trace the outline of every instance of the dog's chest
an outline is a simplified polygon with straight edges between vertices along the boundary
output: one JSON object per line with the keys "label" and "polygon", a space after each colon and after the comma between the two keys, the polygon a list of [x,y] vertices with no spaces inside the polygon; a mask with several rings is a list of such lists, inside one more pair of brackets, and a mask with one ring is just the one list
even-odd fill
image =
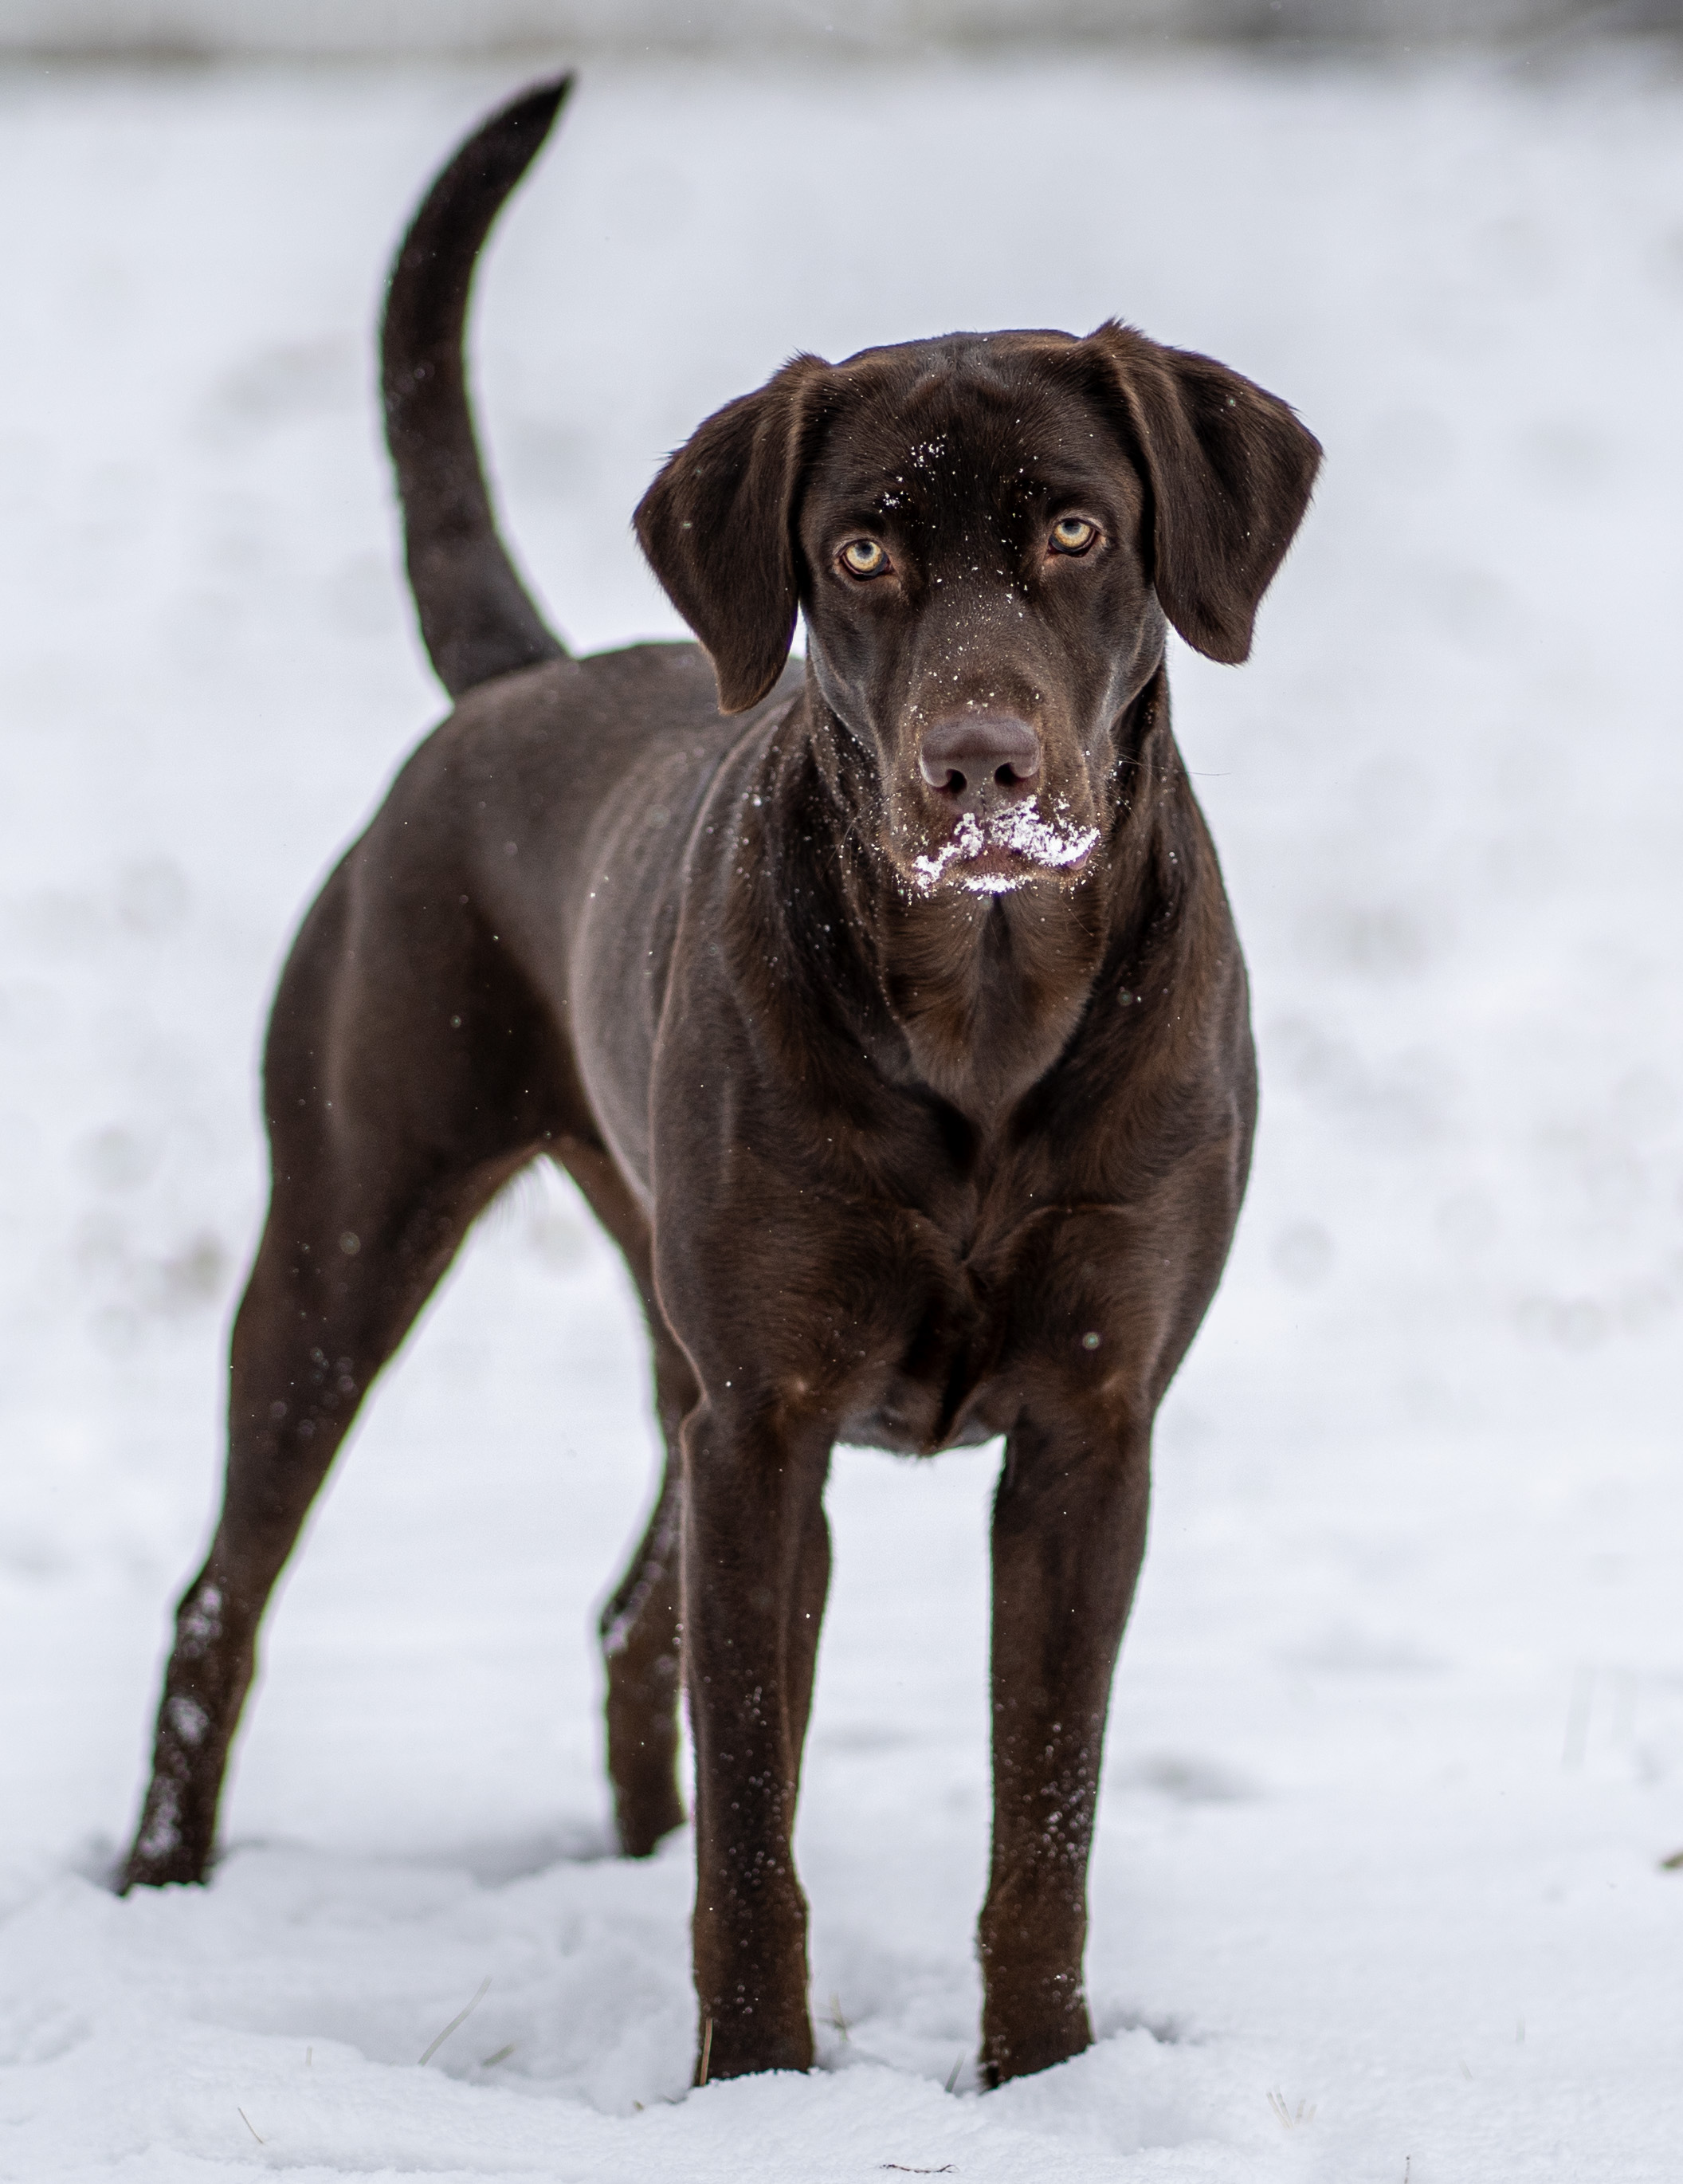
{"label": "dog's chest", "polygon": [[1036,1279],[1032,1262],[1043,1256],[1048,1224],[1019,1194],[992,1193],[980,1201],[955,1192],[952,1224],[912,1215],[902,1234],[906,1249],[892,1279],[897,1307],[879,1322],[850,1389],[851,1402],[839,1437],[856,1444],[909,1454],[977,1444],[1008,1429],[1018,1407],[1009,1373],[1023,1283]]}
{"label": "dog's chest", "polygon": [[885,1360],[859,1390],[860,1401],[843,1419],[839,1438],[850,1443],[903,1454],[930,1454],[947,1448],[978,1444],[1008,1429],[1016,1407],[997,1368],[997,1346],[984,1323],[961,1334],[928,1322],[913,1331],[900,1357]]}

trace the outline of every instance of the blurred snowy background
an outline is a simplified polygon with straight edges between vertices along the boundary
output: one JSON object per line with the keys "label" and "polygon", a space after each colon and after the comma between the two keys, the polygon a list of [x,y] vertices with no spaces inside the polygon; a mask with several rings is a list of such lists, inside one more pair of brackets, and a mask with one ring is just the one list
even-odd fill
{"label": "blurred snowy background", "polygon": [[1404,48],[1420,44],[1597,39],[1675,31],[1683,26],[1683,0],[291,0],[282,8],[268,0],[0,0],[0,50],[127,54],[459,55],[530,48],[622,52],[651,48],[714,54],[750,47],[887,53],[933,46],[1164,41]]}
{"label": "blurred snowy background", "polygon": [[[676,0],[596,9],[0,0],[0,1098],[3,1490],[0,1497],[0,2176],[166,2183],[258,2176],[863,2180],[891,2163],[1003,2179],[1656,2180],[1677,2175],[1683,1903],[1683,1530],[1677,1394],[1683,1344],[1683,58],[1654,29],[1675,9],[1180,0],[736,10],[741,50],[711,54]],[[524,42],[547,25],[596,58],[488,259],[475,326],[479,399],[512,538],[575,646],[680,632],[630,545],[626,516],[664,450],[800,346],[831,354],[955,326],[1091,325],[1112,313],[1227,359],[1297,403],[1330,452],[1324,487],[1241,671],[1176,656],[1177,725],[1222,850],[1253,974],[1265,1100],[1253,1190],[1226,1284],[1163,1418],[1153,1546],[1112,1713],[1089,1969],[1101,2044],[1046,2079],[978,2096],[970,1930],[986,1866],[985,1451],[918,1467],[842,1452],[830,1497],[838,1554],[801,1822],[825,2071],[689,2096],[688,1843],[640,1868],[608,1860],[592,1612],[638,1520],[653,1460],[642,1353],[623,1277],[565,1190],[531,1178],[495,1209],[370,1410],[278,1607],[230,1796],[216,1886],[119,1904],[98,1886],[135,1808],[170,1602],[201,1548],[217,1474],[225,1334],[264,1198],[253,1067],[270,984],[299,910],[441,703],[412,630],[372,390],[371,336],[386,257],[418,188],[456,136],[532,66],[446,48]],[[953,28],[1097,31],[1132,40],[936,49]],[[1159,34],[1251,29],[1284,26],[1263,43],[1185,45]],[[416,2058],[488,1978],[484,2000],[422,2071]]]}

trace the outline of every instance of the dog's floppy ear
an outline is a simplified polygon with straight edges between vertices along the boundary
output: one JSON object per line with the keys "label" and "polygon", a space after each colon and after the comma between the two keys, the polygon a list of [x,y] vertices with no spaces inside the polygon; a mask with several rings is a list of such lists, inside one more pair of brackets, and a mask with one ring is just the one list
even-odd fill
{"label": "dog's floppy ear", "polygon": [[1121,405],[1149,486],[1153,583],[1167,618],[1191,646],[1215,660],[1235,665],[1248,656],[1256,611],[1305,513],[1323,450],[1286,403],[1208,357],[1164,347],[1113,320],[1076,346],[1098,364],[1103,389]]}
{"label": "dog's floppy ear", "polygon": [[758,391],[727,404],[707,420],[664,465],[635,510],[634,524],[642,549],[666,593],[708,652],[715,671],[721,712],[734,714],[756,705],[773,688],[788,657],[800,602],[795,521],[806,446],[816,413],[815,390],[831,369],[819,359],[797,355]]}

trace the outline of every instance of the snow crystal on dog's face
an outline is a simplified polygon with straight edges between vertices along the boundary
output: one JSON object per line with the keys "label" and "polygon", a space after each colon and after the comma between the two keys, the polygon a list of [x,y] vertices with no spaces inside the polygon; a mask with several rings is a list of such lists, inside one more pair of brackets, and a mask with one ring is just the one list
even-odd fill
{"label": "snow crystal on dog's face", "polygon": [[[1060,869],[1080,863],[1098,839],[1097,827],[1066,826],[1042,816],[1034,798],[991,816],[985,823],[971,812],[962,814],[949,839],[933,853],[913,859],[919,885],[925,893],[934,889],[951,865],[977,860],[989,849],[1003,850],[1045,869]],[[1026,885],[1033,876],[1030,872],[967,874],[959,872],[959,883],[976,894],[1003,894]]]}

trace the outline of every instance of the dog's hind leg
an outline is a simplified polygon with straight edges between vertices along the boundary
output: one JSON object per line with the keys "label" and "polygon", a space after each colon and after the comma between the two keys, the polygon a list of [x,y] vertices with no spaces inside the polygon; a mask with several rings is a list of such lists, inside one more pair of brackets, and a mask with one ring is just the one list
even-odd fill
{"label": "dog's hind leg", "polygon": [[639,1289],[653,1348],[657,1409],[666,1452],[660,1492],[647,1526],[600,1616],[600,1635],[607,1674],[608,1759],[620,1850],[629,1857],[646,1856],[686,1819],[677,1780],[681,1658],[680,1574],[682,1467],[679,1436],[683,1418],[697,1398],[696,1383],[688,1361],[667,1325],[653,1292],[647,1222],[606,1152],[596,1145],[564,1140],[558,1153],[627,1261]]}
{"label": "dog's hind leg", "polygon": [[[232,1337],[226,1490],[208,1558],[181,1600],[158,1721],[152,1782],[121,1881],[126,1886],[203,1880],[211,1856],[223,1774],[254,1664],[258,1626],[275,1583],[370,1382],[396,1350],[482,1206],[534,1151],[530,1115],[519,1112],[497,1075],[464,1059],[410,1008],[403,978],[380,960],[379,937],[355,930],[342,867],[308,920],[276,998],[266,1077],[274,1177],[269,1217]],[[475,1000],[503,1014],[482,983],[457,1009],[465,1037]],[[447,1024],[449,998],[427,1013]]]}
{"label": "dog's hind leg", "polygon": [[600,1630],[608,1679],[607,1717],[608,1769],[614,1789],[616,1828],[621,1850],[627,1857],[647,1856],[686,1817],[677,1781],[681,1651],[679,1555],[681,1516],[681,1468],[669,1452],[656,1509],[617,1587],[603,1611]]}

